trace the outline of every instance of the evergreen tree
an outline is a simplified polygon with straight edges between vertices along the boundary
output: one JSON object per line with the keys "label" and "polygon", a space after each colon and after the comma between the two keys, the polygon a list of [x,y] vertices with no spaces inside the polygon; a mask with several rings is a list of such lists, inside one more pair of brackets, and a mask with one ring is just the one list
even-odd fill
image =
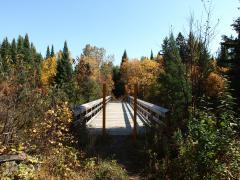
{"label": "evergreen tree", "polygon": [[24,61],[30,65],[31,66],[34,62],[33,54],[32,53],[30,47],[30,43],[29,39],[28,34],[26,34],[24,39],[23,46],[24,57]]}
{"label": "evergreen tree", "polygon": [[49,46],[47,46],[46,57],[46,59],[50,57],[50,50]]}
{"label": "evergreen tree", "polygon": [[124,95],[124,85],[122,81],[121,80],[121,75],[119,66],[114,66],[113,69],[113,73],[112,78],[114,82],[114,87],[113,94],[116,95],[114,96],[118,98]]}
{"label": "evergreen tree", "polygon": [[5,38],[2,43],[0,51],[1,51],[1,55],[4,61],[5,58],[5,60],[8,59],[11,53],[11,46],[9,42],[8,43],[8,38]]}
{"label": "evergreen tree", "polygon": [[57,66],[56,81],[56,83],[60,86],[61,86],[70,82],[72,77],[72,66],[70,60],[70,54],[68,49],[67,42],[65,41],[63,50],[62,55],[62,56],[59,60],[58,58]]}
{"label": "evergreen tree", "polygon": [[15,39],[13,39],[11,45],[11,55],[13,63],[16,63],[17,59],[17,45]]}
{"label": "evergreen tree", "polygon": [[[2,78],[2,76],[4,76],[4,69],[3,69],[3,60],[2,60],[1,54],[0,54],[0,78]],[[1,44],[0,44],[1,45]],[[0,47],[1,47],[1,46]]]}
{"label": "evergreen tree", "polygon": [[162,47],[163,51],[164,69],[165,73],[161,74],[159,78],[160,81],[159,81],[162,87],[162,93],[167,95],[164,100],[167,105],[171,111],[176,113],[178,117],[175,117],[180,120],[181,119],[186,118],[186,117],[191,100],[191,93],[190,84],[188,81],[188,79],[185,66],[183,63],[175,40],[173,34],[171,34],[170,37],[165,39],[163,44]]}
{"label": "evergreen tree", "polygon": [[2,43],[1,47],[0,52],[2,59],[2,69],[4,72],[8,72],[11,62],[12,64],[11,53],[11,47],[10,43],[9,43],[7,38],[5,38]]}
{"label": "evergreen tree", "polygon": [[30,43],[28,34],[26,34],[24,40],[23,44],[24,48],[29,49],[30,49]]}
{"label": "evergreen tree", "polygon": [[33,54],[37,54],[36,48],[35,47],[33,43],[31,43],[31,50]]}
{"label": "evergreen tree", "polygon": [[154,60],[154,57],[152,49],[151,52],[150,59],[153,60]]}
{"label": "evergreen tree", "polygon": [[128,60],[128,58],[126,50],[125,49],[122,57],[121,65],[125,62],[129,61]]}
{"label": "evergreen tree", "polygon": [[23,54],[23,37],[21,36],[19,36],[17,42],[17,50],[18,54]]}
{"label": "evergreen tree", "polygon": [[236,19],[232,25],[231,25],[238,35],[235,39],[232,37],[223,36],[223,41],[225,41],[221,43],[221,50],[220,54],[219,63],[221,65],[229,68],[229,72],[228,74],[230,78],[231,83],[230,84],[231,89],[233,89],[234,94],[238,99],[238,103],[240,99],[240,72],[239,68],[240,64],[240,16],[237,20]]}
{"label": "evergreen tree", "polygon": [[63,54],[62,53],[63,59],[67,59],[65,60],[70,61],[70,54],[66,40],[64,43]]}
{"label": "evergreen tree", "polygon": [[179,50],[180,56],[183,62],[186,63],[187,63],[188,55],[188,47],[186,41],[184,37],[181,33],[182,32],[180,32],[177,37],[176,39],[176,43]]}
{"label": "evergreen tree", "polygon": [[128,61],[128,56],[126,50],[124,50],[124,51],[121,62],[120,69],[119,78],[120,80],[118,82],[118,86],[119,92],[118,96],[120,96],[124,95],[125,91],[124,88],[125,90],[125,84],[122,80],[122,71],[123,71],[122,67],[123,63],[129,62]]}
{"label": "evergreen tree", "polygon": [[240,39],[240,16],[237,20],[236,19],[232,25],[231,25],[237,33],[238,35],[238,37],[236,38]]}
{"label": "evergreen tree", "polygon": [[51,51],[50,56],[53,57],[54,57],[55,53],[54,52],[54,46],[52,44],[51,49]]}

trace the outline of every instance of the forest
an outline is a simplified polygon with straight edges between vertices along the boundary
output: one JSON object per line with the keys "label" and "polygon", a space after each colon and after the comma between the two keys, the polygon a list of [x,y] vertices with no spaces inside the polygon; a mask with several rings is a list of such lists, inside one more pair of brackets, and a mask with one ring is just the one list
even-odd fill
{"label": "forest", "polygon": [[[106,49],[87,44],[78,57],[73,58],[66,40],[63,44],[63,49],[57,52],[52,45],[48,46],[44,55],[39,52],[27,34],[19,36],[13,39],[4,38],[0,43],[0,173],[1,179],[135,179],[178,179],[240,179],[240,115],[240,17],[229,23],[237,37],[222,35],[222,40],[219,45],[219,51],[217,56],[212,55],[209,46],[210,41],[214,33],[214,27],[210,26],[209,18],[200,26],[192,17],[188,33],[175,33],[171,31],[161,43],[162,47],[156,55],[149,51],[149,57],[143,57],[139,59],[130,59],[126,49],[123,53],[120,65],[114,65],[112,55],[108,55]],[[135,160],[140,161],[130,170],[123,165],[113,156],[103,157],[91,151],[109,142],[106,137],[91,138],[84,127],[74,127],[73,107],[101,98],[103,94],[102,89],[102,84],[106,84],[106,92],[117,101],[125,101],[127,94],[133,95],[134,91],[134,84],[138,84],[138,98],[169,109],[171,113],[162,126],[158,126],[149,133],[138,138],[132,146],[136,149]]]}

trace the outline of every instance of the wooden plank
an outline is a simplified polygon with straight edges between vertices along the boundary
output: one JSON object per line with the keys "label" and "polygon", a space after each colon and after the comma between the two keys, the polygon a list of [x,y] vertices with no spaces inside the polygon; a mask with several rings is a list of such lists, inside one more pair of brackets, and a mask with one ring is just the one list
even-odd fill
{"label": "wooden plank", "polygon": [[137,126],[136,122],[137,124],[136,120],[137,122],[136,117],[137,119],[137,89],[138,87],[136,83],[134,86],[134,115],[133,120],[134,124],[133,131],[133,140],[136,141],[137,131],[136,126]]}
{"label": "wooden plank", "polygon": [[[129,104],[127,103],[115,102],[111,102],[106,105],[106,132],[110,135],[132,135],[134,123],[133,125],[133,110]],[[102,110],[96,117],[90,120],[87,124],[90,134],[101,134],[102,132],[102,112],[103,114]],[[145,131],[145,123],[139,115],[137,115],[137,121],[136,125],[137,133],[144,133]]]}
{"label": "wooden plank", "polygon": [[[85,111],[87,111],[92,108],[92,107],[97,105],[103,101],[103,98],[93,101],[91,101],[91,102],[76,106],[73,108],[74,112],[74,116],[77,116]],[[106,99],[106,103],[110,101],[111,97],[112,96],[107,96]]]}
{"label": "wooden plank", "polygon": [[[164,117],[165,115],[165,113],[169,112],[169,110],[160,106],[155,105],[139,99],[136,101],[141,104],[147,108],[148,108],[152,111]],[[130,99],[134,99],[134,97],[130,96]]]}
{"label": "wooden plank", "polygon": [[106,133],[105,127],[106,129],[105,125],[106,127],[106,85],[104,82],[103,87],[103,117],[102,115],[103,121],[103,125],[102,134],[105,135]]}
{"label": "wooden plank", "polygon": [[5,162],[12,161],[21,161],[26,160],[27,156],[25,153],[20,153],[22,154],[12,155],[0,155],[0,164]]}

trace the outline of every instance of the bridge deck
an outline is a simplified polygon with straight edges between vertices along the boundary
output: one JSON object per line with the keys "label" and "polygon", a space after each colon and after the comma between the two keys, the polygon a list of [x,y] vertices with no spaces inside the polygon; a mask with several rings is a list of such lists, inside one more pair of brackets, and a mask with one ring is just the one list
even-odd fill
{"label": "bridge deck", "polygon": [[[106,132],[111,135],[128,135],[132,134],[133,126],[133,110],[131,107],[128,103],[116,102],[111,102],[107,104],[106,109]],[[102,131],[102,110],[100,113],[90,120],[87,124],[90,134],[100,134]],[[144,126],[143,119],[139,116],[137,116],[137,129],[138,133],[143,133],[145,129]]]}

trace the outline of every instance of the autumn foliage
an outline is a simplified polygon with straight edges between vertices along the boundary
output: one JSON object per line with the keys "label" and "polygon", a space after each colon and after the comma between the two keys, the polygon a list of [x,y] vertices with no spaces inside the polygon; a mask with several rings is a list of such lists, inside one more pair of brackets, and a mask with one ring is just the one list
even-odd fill
{"label": "autumn foliage", "polygon": [[54,82],[54,78],[56,74],[57,68],[57,60],[55,56],[51,57],[50,57],[42,61],[41,68],[41,82],[43,86],[47,86],[53,83]]}
{"label": "autumn foliage", "polygon": [[132,93],[133,91],[133,85],[136,84],[146,88],[146,89],[150,86],[156,83],[157,78],[159,74],[162,71],[161,66],[155,61],[146,59],[142,61],[136,60],[128,61],[123,63],[121,67],[121,71],[122,77],[123,82],[127,85],[130,92]]}

